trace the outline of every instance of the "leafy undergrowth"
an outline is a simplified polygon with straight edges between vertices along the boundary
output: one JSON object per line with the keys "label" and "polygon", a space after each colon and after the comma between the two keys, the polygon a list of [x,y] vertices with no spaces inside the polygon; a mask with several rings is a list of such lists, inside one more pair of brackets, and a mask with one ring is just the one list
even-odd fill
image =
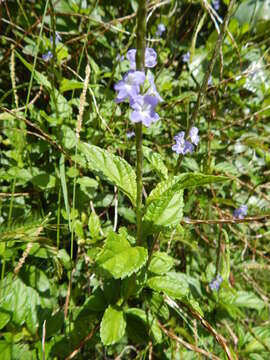
{"label": "leafy undergrowth", "polygon": [[129,50],[136,48],[136,28],[138,1],[88,1],[84,0],[0,1],[1,20],[0,75],[0,118],[1,122],[0,215],[0,359],[195,359],[204,357],[214,359],[269,359],[270,347],[269,297],[270,289],[270,170],[270,108],[269,35],[270,13],[269,0],[242,0],[235,3],[219,52],[214,55],[230,1],[147,1],[146,66],[150,67],[145,74],[135,74],[139,91],[147,92],[148,100],[155,103],[155,112],[143,118],[143,187],[142,236],[136,235],[138,220],[136,169],[136,140],[134,120],[142,100],[134,100],[120,81],[133,65]]}

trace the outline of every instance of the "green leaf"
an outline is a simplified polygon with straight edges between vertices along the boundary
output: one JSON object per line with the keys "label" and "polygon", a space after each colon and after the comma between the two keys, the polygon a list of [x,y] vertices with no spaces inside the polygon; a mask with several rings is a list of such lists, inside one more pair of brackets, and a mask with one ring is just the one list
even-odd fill
{"label": "green leaf", "polygon": [[238,291],[236,296],[234,299],[233,304],[239,307],[244,307],[258,310],[259,311],[263,309],[265,305],[263,300],[259,299],[256,295],[251,292],[242,291]]}
{"label": "green leaf", "polygon": [[114,307],[109,306],[106,310],[103,316],[101,323],[100,334],[102,342],[105,345],[110,345],[114,344],[120,340],[124,335],[125,334],[126,322],[124,316],[123,311]]}
{"label": "green leaf", "polygon": [[154,200],[160,198],[166,191],[170,190],[174,192],[187,188],[200,186],[215,183],[223,182],[229,180],[227,177],[222,176],[206,175],[199,173],[183,173],[183,174],[173,177],[168,180],[160,182],[152,191],[149,195],[147,199],[147,205]]}
{"label": "green leaf", "polygon": [[142,321],[142,322],[145,327],[145,334],[149,333],[148,328],[150,328],[150,333],[154,339],[155,343],[160,343],[162,340],[162,332],[159,326],[156,318],[150,313],[146,313],[144,310],[136,308],[129,308],[124,312],[128,315],[137,318]]}
{"label": "green leaf", "polygon": [[33,177],[31,181],[34,185],[44,190],[47,189],[54,188],[55,186],[56,180],[55,176],[52,175],[45,172],[41,172],[41,173]]}
{"label": "green leaf", "polygon": [[105,297],[103,291],[99,288],[98,287],[88,299],[87,299],[83,305],[81,310],[78,316],[86,316],[90,314],[88,313],[95,312],[103,312],[106,308],[107,306]]}
{"label": "green leaf", "polygon": [[76,133],[69,127],[65,125],[62,125],[61,128],[62,141],[64,146],[69,150],[76,146],[77,140]]}
{"label": "green leaf", "polygon": [[0,353],[2,358],[6,360],[12,360],[12,343],[10,343],[4,340],[1,340],[0,343]]}
{"label": "green leaf", "polygon": [[[60,92],[63,93],[67,91],[79,89],[83,89],[85,83],[77,81],[72,79],[70,80],[66,78],[64,78],[61,80],[60,87]],[[100,85],[88,85],[88,87],[95,87]]]}
{"label": "green leaf", "polygon": [[1,359],[6,360],[18,360],[22,359],[27,360],[32,360],[34,359],[34,355],[31,350],[30,352],[28,345],[27,344],[19,343],[15,343],[15,339],[13,340],[11,336],[5,336],[9,338],[8,340],[1,340],[0,343],[0,353]]}
{"label": "green leaf", "polygon": [[35,288],[39,293],[45,293],[49,291],[50,289],[50,285],[49,281],[47,277],[43,271],[34,266],[27,266],[22,269],[23,279],[26,280],[27,284],[31,286],[31,288]]}
{"label": "green leaf", "polygon": [[180,299],[180,300],[188,296],[189,294],[189,287],[184,277],[179,273],[171,272],[166,275],[160,276],[156,276],[149,279],[148,278],[147,284],[150,288],[158,292],[162,292],[175,299]]}
{"label": "green leaf", "polygon": [[0,310],[11,314],[11,321],[15,324],[19,326],[26,324],[29,331],[34,334],[40,324],[39,323],[40,311],[42,311],[42,308],[52,308],[52,301],[48,298],[42,298],[35,289],[28,286],[19,278],[13,279],[11,274],[1,281],[0,291],[2,295],[0,301]]}
{"label": "green leaf", "polygon": [[146,249],[142,247],[132,247],[126,239],[124,234],[118,235],[111,231],[108,236],[103,251],[98,255],[96,263],[101,271],[105,276],[107,275],[116,279],[122,279],[129,276],[133,273],[138,271],[146,262],[148,257],[148,253]]}
{"label": "green leaf", "polygon": [[151,294],[146,295],[148,296],[147,301],[151,309],[151,310],[156,316],[161,317],[166,321],[168,320],[170,316],[170,312],[167,305],[164,301],[164,300],[163,296],[156,292],[151,292]]}
{"label": "green leaf", "polygon": [[68,216],[69,222],[69,227],[71,230],[70,217],[70,209],[68,197],[68,192],[66,179],[65,166],[65,159],[64,154],[61,154],[59,162],[59,166],[60,176],[61,185],[64,199],[65,209]]}
{"label": "green leaf", "polygon": [[166,253],[164,252],[156,252],[153,256],[150,263],[149,267],[149,271],[150,271],[153,273],[161,275],[162,274],[166,273],[171,269],[174,264],[174,259]]}
{"label": "green leaf", "polygon": [[84,85],[83,82],[76,81],[72,79],[73,80],[71,80],[64,78],[61,80],[60,87],[60,92],[63,93],[67,91],[79,89],[82,89]]}
{"label": "green leaf", "polygon": [[4,328],[10,320],[11,316],[10,314],[5,311],[0,309],[0,330]]}
{"label": "green leaf", "polygon": [[242,25],[246,23],[250,24],[251,27],[256,27],[260,21],[266,21],[270,20],[270,0],[244,0],[240,5],[233,16],[239,21],[240,25]]}
{"label": "green leaf", "polygon": [[145,146],[143,146],[143,153],[147,160],[162,179],[167,179],[168,177],[168,170],[164,163],[160,154]]}
{"label": "green leaf", "polygon": [[101,228],[100,221],[98,215],[94,212],[92,212],[89,218],[88,226],[89,230],[91,236],[94,240],[99,238],[100,228]]}
{"label": "green leaf", "polygon": [[112,154],[108,151],[100,148],[96,146],[81,142],[78,143],[78,148],[86,158],[88,168],[92,171],[96,173],[101,177],[115,185],[126,194],[134,205],[136,201],[136,177],[135,173],[132,168],[125,160],[118,156]]}
{"label": "green leaf", "polygon": [[158,197],[152,200],[152,202],[147,206],[145,215],[143,219],[146,232],[154,226],[157,227],[168,227],[177,225],[182,218],[183,214],[183,209],[184,205],[183,200],[183,191],[174,191],[171,190],[164,192]]}
{"label": "green leaf", "polygon": [[[268,324],[264,326],[252,327],[252,331],[254,335],[253,336],[250,332],[246,332],[243,343],[246,344],[244,349],[242,350],[246,353],[251,353],[260,352],[265,350],[264,344],[266,344],[269,348],[270,346],[270,327]],[[261,358],[265,360],[265,357]]]}

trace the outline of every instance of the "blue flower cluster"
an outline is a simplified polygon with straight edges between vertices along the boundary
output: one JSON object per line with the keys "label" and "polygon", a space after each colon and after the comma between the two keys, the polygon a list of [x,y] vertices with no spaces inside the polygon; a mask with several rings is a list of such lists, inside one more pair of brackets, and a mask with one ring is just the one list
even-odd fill
{"label": "blue flower cluster", "polygon": [[156,34],[154,34],[158,37],[161,37],[162,35],[166,30],[166,28],[164,24],[162,23],[160,23],[157,27]]}
{"label": "blue flower cluster", "polygon": [[[163,101],[163,100],[157,91],[154,81],[154,77],[150,71],[146,75],[144,71],[136,71],[136,49],[130,49],[127,53],[126,57],[128,60],[130,65],[130,69],[119,82],[115,84],[114,88],[117,92],[117,96],[115,100],[118,103],[128,100],[130,104],[132,111],[130,115],[130,119],[132,123],[142,122],[147,127],[159,120],[159,116],[155,110],[158,103]],[[157,55],[154,49],[150,48],[145,48],[145,68],[152,68],[156,66],[157,62]],[[143,93],[140,92],[143,88]]]}
{"label": "blue flower cluster", "polygon": [[241,205],[240,207],[234,210],[233,216],[236,218],[240,219],[244,219],[244,218],[247,214],[248,207],[246,206],[248,205]]}
{"label": "blue flower cluster", "polygon": [[[48,62],[53,58],[53,55],[51,51],[49,50],[48,52],[43,54],[42,57],[43,61]],[[58,32],[56,32],[55,37],[55,43],[56,47],[60,42],[61,44],[62,39]],[[53,36],[51,36],[50,39],[51,46],[53,46]]]}
{"label": "blue flower cluster", "polygon": [[187,63],[189,62],[190,58],[190,52],[188,52],[182,55],[182,62]]}
{"label": "blue flower cluster", "polygon": [[223,281],[223,279],[221,275],[219,274],[218,273],[217,277],[212,280],[209,284],[210,289],[213,291],[218,291],[220,286]]}
{"label": "blue flower cluster", "polygon": [[176,142],[177,143],[172,146],[172,150],[176,152],[177,154],[181,154],[184,155],[188,153],[192,153],[194,150],[194,145],[197,146],[199,142],[199,138],[198,133],[199,131],[197,127],[192,127],[189,132],[189,135],[191,142],[185,140],[185,132],[183,131],[179,132],[174,138]]}
{"label": "blue flower cluster", "polygon": [[48,53],[42,54],[42,59],[46,62],[50,61],[52,59],[53,55],[51,51],[46,52]]}

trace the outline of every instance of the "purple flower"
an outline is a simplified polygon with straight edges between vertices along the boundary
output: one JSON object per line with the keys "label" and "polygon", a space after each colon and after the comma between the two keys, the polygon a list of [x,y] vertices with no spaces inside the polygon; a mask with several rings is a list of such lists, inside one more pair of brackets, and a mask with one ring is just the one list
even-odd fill
{"label": "purple flower", "polygon": [[210,77],[208,79],[207,85],[210,86],[213,84],[213,79],[211,74]]}
{"label": "purple flower", "polygon": [[217,11],[220,9],[220,0],[212,0],[212,4],[213,8]]}
{"label": "purple flower", "polygon": [[220,286],[223,281],[223,279],[221,275],[219,274],[218,273],[217,277],[212,280],[209,284],[210,289],[213,291],[218,291]]}
{"label": "purple flower", "polygon": [[189,135],[192,143],[197,146],[199,142],[199,138],[198,133],[199,131],[197,127],[192,127],[189,132]]}
{"label": "purple flower", "polygon": [[194,146],[189,142],[185,140],[185,132],[183,131],[179,133],[173,138],[176,140],[176,145],[175,143],[172,147],[172,150],[176,152],[177,154],[181,154],[184,155],[188,153],[192,153],[194,149]]}
{"label": "purple flower", "polygon": [[150,48],[146,48],[145,51],[145,66],[148,68],[152,68],[156,66],[157,62],[157,54],[154,49]]}
{"label": "purple flower", "polygon": [[[156,66],[157,62],[157,54],[154,49],[150,48],[146,48],[145,51],[145,67],[152,68]],[[136,49],[130,49],[127,53],[127,55],[126,56],[130,63],[130,66],[131,70],[135,70],[136,68]]]}
{"label": "purple flower", "polygon": [[145,94],[147,95],[138,95],[137,97],[133,97],[131,100],[131,106],[133,110],[130,116],[130,120],[134,123],[142,122],[146,127],[148,127],[153,123],[159,120],[159,115],[155,112],[155,108],[158,103],[158,101],[156,97],[149,95]]}
{"label": "purple flower", "polygon": [[149,81],[150,86],[147,92],[148,95],[152,95],[156,97],[157,98],[159,102],[163,102],[164,101],[158,92],[156,88],[156,86],[154,82],[154,77],[150,71],[147,75],[148,83]]}
{"label": "purple flower", "polygon": [[199,131],[197,127],[192,127],[189,132],[189,136],[191,140],[191,142],[185,140],[185,132],[183,131],[177,134],[174,138],[175,142],[177,143],[172,146],[172,150],[176,152],[177,154],[181,154],[184,155],[188,153],[192,153],[194,150],[194,145],[198,146],[199,140],[198,131]]}
{"label": "purple flower", "polygon": [[135,136],[135,132],[133,131],[129,132],[127,132],[126,135],[127,138],[129,139]]}
{"label": "purple flower", "polygon": [[114,89],[118,92],[117,97],[115,100],[118,103],[122,102],[126,99],[131,99],[132,97],[136,97],[139,93],[140,89],[140,85],[144,83],[145,79],[145,73],[141,71],[130,71],[124,76],[123,80],[120,80],[116,85],[115,83]]}
{"label": "purple flower", "polygon": [[126,57],[130,63],[130,68],[133,70],[137,69],[136,68],[136,49],[132,49],[128,50],[128,51],[126,55]]}
{"label": "purple flower", "polygon": [[[55,35],[55,45],[56,45],[62,41],[62,39],[58,32],[56,32]],[[53,36],[50,36],[50,41],[53,46]]]}
{"label": "purple flower", "polygon": [[190,58],[190,52],[188,52],[182,55],[182,62],[187,63],[189,62]]}
{"label": "purple flower", "polygon": [[239,208],[235,209],[233,215],[235,218],[242,219],[247,215],[247,211],[248,209],[247,205],[241,205]]}
{"label": "purple flower", "polygon": [[52,60],[53,56],[53,55],[51,51],[48,51],[48,52],[42,55],[42,59],[46,62],[50,61],[51,58]]}
{"label": "purple flower", "polygon": [[166,30],[166,28],[164,24],[163,23],[159,23],[161,24],[158,24],[156,34],[157,37],[163,36],[162,35]]}

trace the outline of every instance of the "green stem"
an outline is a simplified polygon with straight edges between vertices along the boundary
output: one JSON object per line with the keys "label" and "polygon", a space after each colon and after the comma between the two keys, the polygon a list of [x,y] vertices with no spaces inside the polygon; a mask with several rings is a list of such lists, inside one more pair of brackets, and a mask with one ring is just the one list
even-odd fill
{"label": "green stem", "polygon": [[58,201],[57,218],[57,249],[59,249],[60,243],[60,226],[61,210],[61,194],[62,196],[61,186],[59,187],[58,196]]}
{"label": "green stem", "polygon": [[[142,191],[143,187],[142,178],[143,156],[142,149],[142,122],[136,124],[136,178],[137,188],[136,211],[137,233],[136,237],[138,245],[142,240]],[[136,35],[137,39],[136,64],[136,70],[144,71],[145,42],[146,26],[146,0],[139,0],[138,3],[137,22]]]}
{"label": "green stem", "polygon": [[136,165],[136,175],[137,191],[136,208],[136,212],[137,234],[137,244],[141,243],[142,237],[142,186],[143,188],[142,179],[142,163],[143,159],[142,148],[142,123],[137,123],[136,126],[136,160],[137,158]]}

